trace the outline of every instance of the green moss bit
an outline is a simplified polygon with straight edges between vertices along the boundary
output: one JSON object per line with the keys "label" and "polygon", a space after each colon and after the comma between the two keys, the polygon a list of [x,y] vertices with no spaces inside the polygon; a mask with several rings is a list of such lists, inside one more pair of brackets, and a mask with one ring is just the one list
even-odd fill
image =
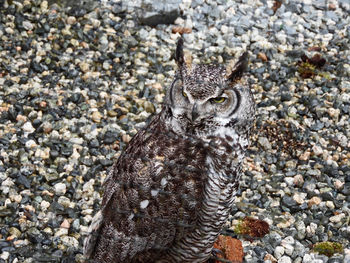
{"label": "green moss bit", "polygon": [[331,80],[332,78],[330,74],[330,73],[318,70],[317,70],[316,66],[312,64],[307,62],[304,62],[300,64],[297,70],[302,78],[312,78],[315,76],[319,76],[324,78],[328,80]]}
{"label": "green moss bit", "polygon": [[244,228],[244,223],[243,219],[239,219],[237,224],[234,229],[234,232],[237,234],[245,234],[246,232],[246,230]]}
{"label": "green moss bit", "polygon": [[342,244],[335,242],[330,242],[326,241],[328,242],[323,242],[315,244],[313,248],[314,251],[327,256],[330,257],[334,255],[332,254],[338,253],[342,253],[343,249],[343,248]]}

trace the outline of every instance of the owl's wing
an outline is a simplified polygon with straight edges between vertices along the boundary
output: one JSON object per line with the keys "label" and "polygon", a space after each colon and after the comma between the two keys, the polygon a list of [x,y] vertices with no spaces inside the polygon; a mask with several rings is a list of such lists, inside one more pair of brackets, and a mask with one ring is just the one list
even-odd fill
{"label": "owl's wing", "polygon": [[161,126],[161,122],[157,121],[150,123],[149,127],[144,131],[139,132],[130,142],[127,148],[122,154],[105,181],[104,188],[104,194],[101,211],[94,218],[91,228],[91,233],[85,244],[85,255],[91,258],[96,262],[127,262],[132,258],[141,257],[153,250],[156,256],[161,251],[171,246],[175,239],[181,238],[194,224],[196,220],[196,211],[198,211],[206,173],[204,169],[206,151],[200,143],[194,143],[178,136],[172,136]]}
{"label": "owl's wing", "polygon": [[[91,258],[91,257],[94,252],[97,241],[100,235],[103,223],[103,216],[102,212],[105,207],[106,209],[106,205],[103,205],[100,211],[98,211],[92,219],[91,223],[88,230],[88,235],[84,241],[83,252],[85,258],[87,259]],[[111,182],[113,175],[113,170],[115,169],[115,165],[113,165],[107,176],[104,181],[103,185],[111,185],[112,181]],[[114,191],[107,191],[108,194],[106,198],[108,199],[107,203]]]}
{"label": "owl's wing", "polygon": [[[131,164],[124,166],[123,165],[130,156],[126,155],[119,160],[120,167],[119,171],[115,165],[104,183],[105,191],[101,210],[94,217],[89,229],[90,233],[84,244],[84,254],[86,258],[94,260],[91,262],[127,262],[140,253],[144,257],[143,252],[147,252],[150,258],[154,258],[160,250],[157,251],[155,255],[151,255],[149,251],[153,249],[158,249],[157,245],[163,248],[172,242],[175,235],[175,231],[171,219],[161,225],[157,222],[158,216],[165,219],[168,215],[171,217],[169,210],[174,205],[165,198],[158,199],[154,197],[151,201],[153,191],[148,182],[152,176],[157,176],[159,171],[163,170],[163,164],[151,161],[142,164],[139,158],[135,158],[134,164],[138,169],[134,171],[129,171]],[[130,175],[138,174],[137,178]],[[124,172],[119,172],[122,168]]]}
{"label": "owl's wing", "polygon": [[97,240],[100,235],[102,225],[103,221],[103,217],[101,211],[99,211],[93,218],[88,230],[89,234],[86,238],[84,242],[84,249],[83,247],[84,253],[84,257],[87,259],[91,258],[91,256],[94,252]]}

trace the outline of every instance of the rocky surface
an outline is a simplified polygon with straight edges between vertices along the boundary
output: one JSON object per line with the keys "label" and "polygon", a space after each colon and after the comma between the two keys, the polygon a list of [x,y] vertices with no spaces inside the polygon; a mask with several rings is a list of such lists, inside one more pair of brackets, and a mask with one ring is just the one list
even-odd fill
{"label": "rocky surface", "polygon": [[[350,140],[350,50],[350,3],[346,0],[317,1],[305,0],[285,0],[279,8],[278,1],[262,0],[225,1],[183,0],[179,2],[175,21],[170,25],[161,20],[152,21],[152,27],[142,24],[137,15],[137,6],[128,5],[126,1],[101,1],[96,8],[66,7],[40,0],[0,1],[0,262],[82,262],[82,243],[93,215],[99,208],[102,191],[101,184],[109,168],[133,135],[144,126],[148,117],[160,109],[165,89],[170,83],[176,69],[172,56],[180,32],[184,33],[185,45],[196,61],[225,63],[249,49],[250,57],[250,82],[258,107],[256,127],[237,201],[227,226],[231,229],[238,219],[249,216],[265,220],[270,224],[270,233],[260,240],[243,240],[244,262],[324,262],[331,263],[350,262]],[[344,246],[342,252],[329,257],[314,252],[312,246],[323,241],[334,241]],[[167,10],[164,5],[157,10]]]}

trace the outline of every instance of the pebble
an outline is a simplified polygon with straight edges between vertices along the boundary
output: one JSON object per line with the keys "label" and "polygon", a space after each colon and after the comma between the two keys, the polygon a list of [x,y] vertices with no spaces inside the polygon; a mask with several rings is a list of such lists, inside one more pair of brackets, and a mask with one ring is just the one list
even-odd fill
{"label": "pebble", "polygon": [[330,217],[329,220],[333,223],[337,223],[341,222],[341,221],[345,216],[345,214],[344,213],[340,213],[340,214]]}
{"label": "pebble", "polygon": [[285,256],[281,257],[278,261],[278,263],[292,263],[292,262],[291,258],[287,256]]}
{"label": "pebble", "polygon": [[20,230],[15,227],[11,227],[9,230],[9,233],[17,238],[19,238],[21,235],[22,234]]}
{"label": "pebble", "polygon": [[64,236],[61,238],[61,242],[65,245],[69,247],[72,247],[76,249],[79,247],[79,243],[77,239],[73,237],[69,236]]}
{"label": "pebble", "polygon": [[50,203],[44,200],[43,200],[40,205],[43,212],[44,211],[45,211],[50,207]]}
{"label": "pebble", "polygon": [[320,146],[314,145],[312,149],[313,149],[313,153],[317,156],[322,154],[323,152],[322,148]]}
{"label": "pebble", "polygon": [[67,189],[66,190],[66,185],[63,183],[58,183],[54,185],[54,189],[56,194],[59,195],[63,195],[65,194]]}
{"label": "pebble", "polygon": [[291,236],[289,236],[287,237],[281,241],[281,245],[284,249],[285,254],[289,255],[287,256],[292,256],[294,250],[294,246],[295,242],[293,237]]}
{"label": "pebble", "polygon": [[31,123],[29,122],[27,122],[23,124],[22,128],[24,132],[31,133],[35,131],[35,130]]}
{"label": "pebble", "polygon": [[23,21],[22,26],[23,24],[23,27],[27,30],[33,30],[34,27],[32,23],[28,21]]}
{"label": "pebble", "polygon": [[272,148],[270,143],[266,137],[259,137],[259,144],[266,150],[270,150]]}
{"label": "pebble", "polygon": [[62,228],[70,229],[68,228],[70,228],[70,224],[67,219],[64,219],[60,226]]}
{"label": "pebble", "polygon": [[285,251],[283,246],[277,246],[274,251],[274,257],[279,260],[284,254]]}
{"label": "pebble", "polygon": [[4,260],[5,261],[7,261],[10,255],[11,254],[7,251],[3,251],[0,255],[0,258]]}
{"label": "pebble", "polygon": [[74,16],[69,16],[67,19],[67,24],[71,25],[75,24],[77,20],[76,19]]}
{"label": "pebble", "polygon": [[304,222],[302,221],[297,221],[295,224],[295,226],[297,230],[297,238],[300,240],[304,239],[306,234],[306,227]]}
{"label": "pebble", "polygon": [[68,229],[66,228],[60,228],[55,232],[54,236],[56,237],[67,236],[68,234]]}
{"label": "pebble", "polygon": [[102,115],[99,111],[94,111],[91,116],[92,120],[97,123],[99,123],[101,120],[103,116]]}
{"label": "pebble", "polygon": [[321,199],[319,197],[315,196],[311,198],[308,202],[308,206],[311,207],[313,205],[319,205],[321,203]]}

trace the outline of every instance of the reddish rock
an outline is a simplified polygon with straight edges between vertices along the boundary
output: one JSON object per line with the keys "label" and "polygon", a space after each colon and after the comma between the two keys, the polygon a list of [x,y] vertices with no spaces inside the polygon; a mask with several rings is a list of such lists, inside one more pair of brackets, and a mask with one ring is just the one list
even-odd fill
{"label": "reddish rock", "polygon": [[263,62],[267,62],[268,60],[267,56],[265,56],[267,55],[261,52],[259,53],[258,53],[257,57],[263,61]]}
{"label": "reddish rock", "polygon": [[172,28],[172,33],[178,33],[182,35],[183,34],[188,34],[192,32],[192,29],[190,28],[182,27],[180,26],[176,26]]}
{"label": "reddish rock", "polygon": [[[241,241],[237,239],[227,236],[220,235],[214,245],[214,248],[219,250],[223,252],[223,254],[218,253],[217,257],[231,261],[233,263],[242,263],[244,255],[243,248]],[[214,261],[217,263],[221,263],[222,262],[218,260]]]}

